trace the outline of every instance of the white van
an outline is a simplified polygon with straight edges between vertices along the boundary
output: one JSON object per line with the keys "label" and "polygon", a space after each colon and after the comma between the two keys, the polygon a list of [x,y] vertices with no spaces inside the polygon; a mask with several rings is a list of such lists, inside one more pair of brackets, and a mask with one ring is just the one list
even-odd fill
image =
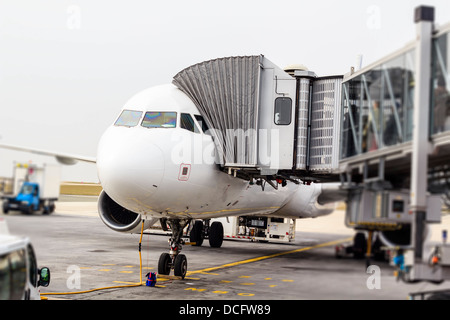
{"label": "white van", "polygon": [[[50,282],[50,270],[46,267],[38,269],[37,263],[33,247],[28,238],[9,235],[0,231],[0,300],[40,300],[39,286],[48,286]],[[4,221],[0,221],[0,226],[2,223]]]}

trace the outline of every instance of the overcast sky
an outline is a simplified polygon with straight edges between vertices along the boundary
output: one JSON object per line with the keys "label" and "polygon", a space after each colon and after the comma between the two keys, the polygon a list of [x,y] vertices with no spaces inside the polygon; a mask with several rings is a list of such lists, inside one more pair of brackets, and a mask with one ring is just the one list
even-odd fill
{"label": "overcast sky", "polygon": [[[262,54],[281,68],[296,63],[303,64],[320,76],[347,73],[355,64],[359,54],[363,55],[363,67],[402,47],[416,37],[413,19],[414,8],[422,3],[436,7],[436,24],[450,23],[450,0],[392,1],[279,0],[275,1],[233,0],[222,1],[200,0],[143,1],[79,0],[0,0],[0,142],[95,157],[98,140],[102,133],[114,120],[124,103],[134,94],[145,88],[170,82],[175,74],[186,67],[210,59],[229,56]],[[42,163],[54,163],[52,158],[0,149],[0,176],[12,176],[12,161]],[[68,181],[98,182],[95,165],[79,164],[62,168],[63,180]]]}

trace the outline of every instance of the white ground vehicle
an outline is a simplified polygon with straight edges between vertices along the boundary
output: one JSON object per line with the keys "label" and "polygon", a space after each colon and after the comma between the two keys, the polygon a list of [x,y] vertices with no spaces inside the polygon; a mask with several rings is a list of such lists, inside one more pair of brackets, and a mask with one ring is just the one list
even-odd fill
{"label": "white ground vehicle", "polygon": [[[235,217],[228,217],[209,219],[211,220],[207,223],[200,224],[203,229],[203,237],[209,235],[208,228],[214,223],[220,223],[223,227],[223,239],[242,240],[253,241],[287,243],[291,242],[295,240],[296,219],[256,216],[237,216]],[[164,231],[159,221],[150,228],[151,233],[164,234],[168,235],[171,234],[171,230],[167,228]],[[195,224],[195,222],[190,226],[185,227],[183,231],[183,236],[190,237],[191,241],[196,242],[195,236],[191,237],[190,236]]]}
{"label": "white ground vehicle", "polygon": [[253,216],[239,216],[235,217],[212,219],[214,221],[218,221],[222,222],[224,229],[224,239],[241,239],[255,241],[280,242],[291,242],[295,240],[295,230],[296,220],[294,219],[269,217]]}
{"label": "white ground vehicle", "polygon": [[60,179],[61,171],[60,166],[45,164],[42,168],[35,165],[23,164],[16,164],[14,168],[14,172],[12,180],[12,186],[9,194],[3,195],[3,211],[6,215],[10,210],[18,210],[29,215],[34,212],[41,211],[45,214],[49,214],[53,212],[55,207],[55,203],[58,199],[60,191]]}
{"label": "white ground vehicle", "polygon": [[10,235],[7,231],[4,221],[0,220],[0,300],[40,300],[39,286],[48,286],[50,282],[50,270],[45,267],[38,269],[36,258],[32,244],[28,238]]}

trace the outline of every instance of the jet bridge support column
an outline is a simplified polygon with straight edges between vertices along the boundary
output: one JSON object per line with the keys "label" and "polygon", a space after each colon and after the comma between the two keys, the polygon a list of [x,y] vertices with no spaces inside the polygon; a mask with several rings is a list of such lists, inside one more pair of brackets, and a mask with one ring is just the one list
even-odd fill
{"label": "jet bridge support column", "polygon": [[411,242],[414,247],[414,262],[418,265],[422,264],[423,250],[423,245],[425,238],[424,232],[426,225],[425,221],[427,208],[427,182],[429,143],[428,137],[429,137],[430,84],[431,74],[430,75],[432,37],[434,17],[434,7],[421,6],[416,8],[415,13],[416,32],[417,36],[416,57],[416,69],[413,122],[414,127],[412,144],[411,195],[410,193],[411,203],[412,225]]}

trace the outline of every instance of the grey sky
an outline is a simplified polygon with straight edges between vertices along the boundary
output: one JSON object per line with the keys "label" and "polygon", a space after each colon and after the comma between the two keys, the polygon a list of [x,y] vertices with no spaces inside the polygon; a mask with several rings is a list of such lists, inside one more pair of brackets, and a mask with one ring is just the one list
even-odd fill
{"label": "grey sky", "polygon": [[[191,0],[154,1],[56,0],[0,0],[0,142],[90,156],[95,156],[97,143],[102,133],[114,120],[123,104],[134,94],[147,87],[170,82],[176,73],[188,66],[202,61],[225,56],[263,54],[281,68],[294,63],[302,63],[320,76],[346,73],[354,65],[358,54],[363,54],[364,66],[400,48],[414,39],[413,9],[422,3],[436,7],[436,22],[441,25],[450,22],[450,4],[449,0],[433,1],[332,1],[280,0],[276,1],[232,0],[223,1]],[[54,161],[50,158],[0,149],[0,176],[11,176],[13,161],[41,163]],[[63,166],[63,180],[80,181],[97,181],[95,165],[79,164],[71,167]]]}

